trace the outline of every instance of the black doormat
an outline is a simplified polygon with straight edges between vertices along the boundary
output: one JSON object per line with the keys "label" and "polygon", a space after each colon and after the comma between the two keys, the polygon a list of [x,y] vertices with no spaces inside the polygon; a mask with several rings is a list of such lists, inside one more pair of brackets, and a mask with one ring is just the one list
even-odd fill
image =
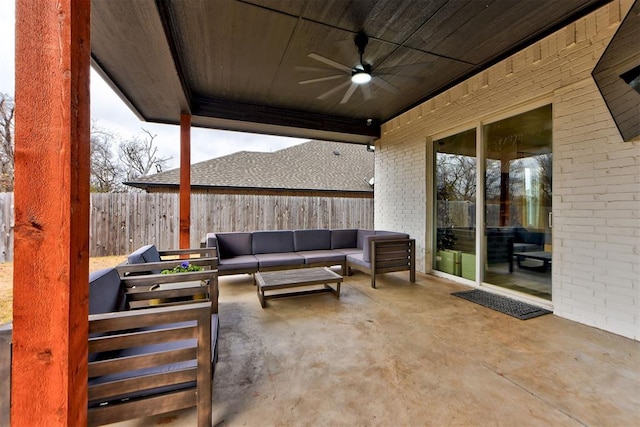
{"label": "black doormat", "polygon": [[506,297],[479,290],[464,291],[451,293],[453,295],[481,305],[522,320],[525,320],[552,313],[551,311],[529,304]]}

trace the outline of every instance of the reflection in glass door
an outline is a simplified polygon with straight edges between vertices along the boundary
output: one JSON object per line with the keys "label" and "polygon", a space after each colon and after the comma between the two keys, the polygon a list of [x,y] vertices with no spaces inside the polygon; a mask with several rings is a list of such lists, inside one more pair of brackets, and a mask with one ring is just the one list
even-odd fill
{"label": "reflection in glass door", "polygon": [[551,300],[551,225],[552,203],[551,195],[552,181],[552,111],[550,105],[484,126],[483,133],[485,160],[485,204],[484,261],[485,269],[484,282]]}
{"label": "reflection in glass door", "polygon": [[469,279],[475,281],[476,249],[476,175],[477,171],[476,148],[476,128],[449,137],[434,141],[435,156],[436,226],[436,257],[435,268],[440,271]]}

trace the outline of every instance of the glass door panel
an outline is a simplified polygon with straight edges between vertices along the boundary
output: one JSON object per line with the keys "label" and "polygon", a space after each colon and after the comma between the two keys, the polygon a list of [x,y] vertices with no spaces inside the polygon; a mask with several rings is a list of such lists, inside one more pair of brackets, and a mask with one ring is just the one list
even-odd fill
{"label": "glass door panel", "polygon": [[550,105],[484,126],[483,131],[485,154],[485,200],[484,261],[485,269],[484,282],[551,300],[551,272],[552,154],[552,110]]}
{"label": "glass door panel", "polygon": [[475,213],[476,205],[476,128],[449,137],[434,141],[435,158],[436,224],[436,240],[435,269],[447,273],[467,278],[475,281],[476,229],[476,217]]}

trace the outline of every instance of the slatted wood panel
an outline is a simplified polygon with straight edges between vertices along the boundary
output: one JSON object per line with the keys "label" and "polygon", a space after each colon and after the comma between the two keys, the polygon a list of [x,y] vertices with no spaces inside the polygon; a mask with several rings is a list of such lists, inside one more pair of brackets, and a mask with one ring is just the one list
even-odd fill
{"label": "slatted wood panel", "polygon": [[[100,425],[194,406],[198,406],[198,426],[211,425],[211,395],[212,361],[211,302],[202,302],[188,305],[113,313],[89,315],[89,329],[92,336],[89,340],[89,353],[102,353],[104,357],[89,362],[89,425]],[[188,339],[195,339],[172,349],[165,348],[161,351],[141,350],[122,358],[109,352],[121,349],[127,349],[159,344],[173,343]],[[121,396],[152,390],[146,398],[120,402]],[[180,384],[181,391],[159,392],[159,388]],[[180,362],[191,362],[177,369],[162,369],[163,366]],[[143,375],[135,374],[138,369],[152,368]],[[130,331],[131,323],[143,329]],[[94,384],[92,378],[107,376]],[[113,402],[108,405],[93,406],[100,402]],[[124,375],[119,379],[109,378],[109,375]],[[179,322],[187,322],[179,326]]]}
{"label": "slatted wood panel", "polygon": [[[198,247],[206,233],[216,231],[241,231],[320,228],[373,228],[373,199],[317,197],[220,194],[193,194],[191,200],[191,247]],[[93,193],[91,197],[90,256],[125,255],[148,243],[155,243],[160,249],[177,248],[179,240],[179,203],[177,194],[159,193]],[[0,262],[13,260],[13,193],[0,193]]]}
{"label": "slatted wood panel", "polygon": [[12,350],[11,346],[12,340],[12,329],[10,328],[10,324],[0,325],[0,426],[10,426],[10,397],[11,375],[11,356]]}

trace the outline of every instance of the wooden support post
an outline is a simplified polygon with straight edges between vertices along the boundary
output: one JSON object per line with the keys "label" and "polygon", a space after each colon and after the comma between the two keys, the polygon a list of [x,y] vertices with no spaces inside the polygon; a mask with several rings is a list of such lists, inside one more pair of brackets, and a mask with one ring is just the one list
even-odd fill
{"label": "wooden support post", "polygon": [[179,244],[181,249],[186,249],[190,247],[190,198],[191,194],[190,179],[190,156],[191,146],[190,141],[191,119],[191,115],[187,114],[181,114],[180,127],[180,181],[179,194],[180,217],[179,221],[180,231]]}
{"label": "wooden support post", "polygon": [[90,108],[89,91],[90,61],[90,0],[16,0],[15,169],[15,217],[12,385],[11,422],[13,426],[80,426],[87,424],[88,281],[89,233]]}

